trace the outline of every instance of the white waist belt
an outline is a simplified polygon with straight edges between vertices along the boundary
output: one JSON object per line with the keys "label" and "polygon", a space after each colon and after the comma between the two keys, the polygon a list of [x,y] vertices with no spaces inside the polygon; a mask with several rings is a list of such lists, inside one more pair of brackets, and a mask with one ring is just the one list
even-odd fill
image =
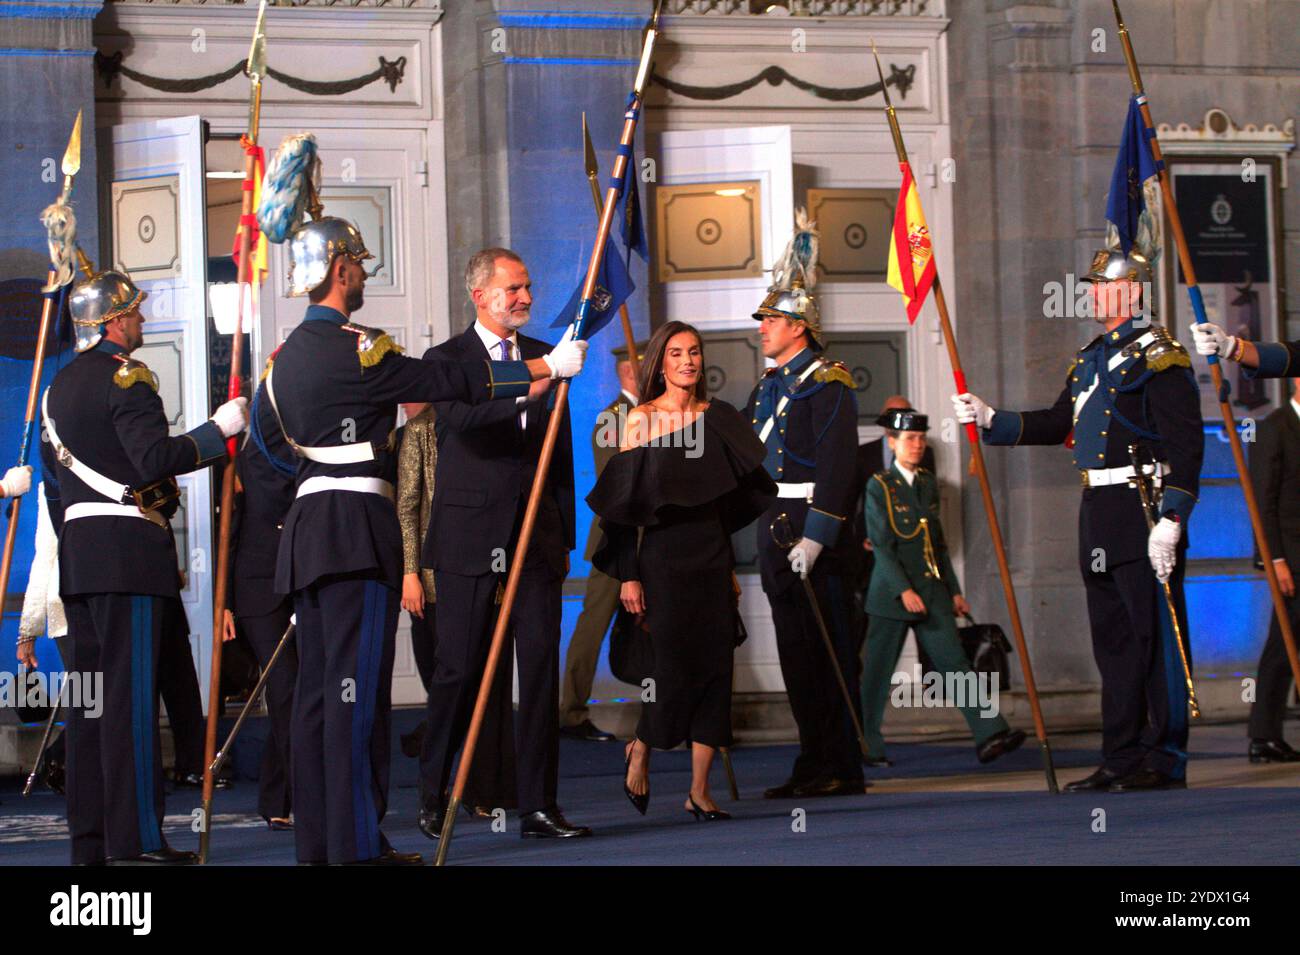
{"label": "white waist belt", "polygon": [[81,518],[97,516],[128,517],[143,519],[160,527],[167,527],[166,519],[157,511],[145,512],[133,505],[91,502],[70,504],[64,511],[64,522]]}
{"label": "white waist belt", "polygon": [[799,483],[783,483],[777,482],[778,498],[805,499],[808,503],[812,503],[815,486],[815,482]]}
{"label": "white waist belt", "polygon": [[[1106,469],[1088,469],[1080,471],[1083,487],[1097,487],[1123,484],[1127,484],[1136,473],[1131,465]],[[1155,472],[1151,476],[1155,485],[1160,486],[1164,475],[1168,474],[1171,469],[1166,462],[1157,462]]]}
{"label": "white waist belt", "polygon": [[391,501],[396,500],[392,484],[379,478],[359,477],[341,477],[315,476],[304,481],[297,489],[296,497],[333,490],[375,494],[382,496]]}

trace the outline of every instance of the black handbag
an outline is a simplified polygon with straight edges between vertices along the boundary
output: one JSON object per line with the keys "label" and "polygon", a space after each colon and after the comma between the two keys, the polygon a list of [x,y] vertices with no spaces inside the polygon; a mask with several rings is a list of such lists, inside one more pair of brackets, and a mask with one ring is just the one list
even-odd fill
{"label": "black handbag", "polygon": [[611,672],[620,681],[640,687],[643,681],[651,676],[654,665],[654,652],[644,615],[639,618],[620,607],[615,617],[609,643],[609,661]]}
{"label": "black handbag", "polygon": [[15,713],[19,721],[26,724],[42,723],[48,720],[54,704],[54,699],[58,694],[61,684],[24,665],[19,674],[14,688],[19,704],[15,706]]}
{"label": "black handbag", "polygon": [[1011,687],[1009,657],[1013,648],[999,625],[993,624],[977,624],[970,615],[965,615],[968,626],[958,629],[962,647],[974,671],[997,675],[999,691],[1008,691]]}

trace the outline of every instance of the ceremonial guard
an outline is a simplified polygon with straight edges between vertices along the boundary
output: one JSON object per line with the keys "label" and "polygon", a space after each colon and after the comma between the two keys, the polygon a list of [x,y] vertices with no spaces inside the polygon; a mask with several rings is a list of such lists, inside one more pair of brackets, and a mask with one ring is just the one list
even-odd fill
{"label": "ceremonial guard", "polygon": [[388,789],[390,687],[402,572],[402,540],[394,504],[392,439],[398,402],[509,399],[526,395],[533,379],[574,376],[581,368],[586,343],[563,339],[549,355],[529,361],[424,362],[406,357],[387,333],[350,322],[351,315],[362,307],[367,274],[361,263],[372,257],[355,226],[332,216],[298,225],[319,173],[314,137],[304,134],[286,140],[268,169],[258,221],[270,242],[289,241],[290,294],[310,296],[311,306],[279,350],[264,384],[286,440],[299,458],[295,498],[284,523],[277,561],[276,590],[294,597],[299,664],[291,734],[295,835],[299,863],[420,864],[419,854],[396,853],[380,833]]}
{"label": "ceremonial guard", "polygon": [[[771,606],[782,673],[799,735],[800,751],[787,781],[764,792],[766,798],[812,797],[864,792],[862,765],[851,714],[837,686],[836,667],[850,678],[855,669],[851,571],[857,565],[850,549],[857,546],[846,524],[856,496],[857,411],[852,378],[846,367],[823,356],[825,342],[811,288],[815,281],[818,233],[800,209],[797,232],[777,267],[768,295],[752,317],[761,323],[759,334],[763,355],[774,362],[751,394],[746,411],[766,449],[765,466],[780,492],[756,526],[762,585]],[[836,651],[836,660],[829,656],[799,575],[808,576]],[[784,516],[797,542],[784,550],[772,532]]]}
{"label": "ceremonial guard", "polygon": [[[290,623],[293,610],[291,597],[275,591],[275,576],[281,531],[294,497],[298,461],[284,439],[267,395],[265,380],[276,358],[272,353],[250,406],[248,435],[236,459],[236,492],[231,541],[232,583],[224,624],[224,640],[234,640],[237,626],[250,645],[261,669],[266,670]],[[264,697],[270,725],[259,771],[258,811],[272,831],[291,828],[290,744],[292,703],[298,668],[295,638],[291,636],[267,678]]]}
{"label": "ceremonial guard", "polygon": [[[971,613],[951,563],[941,520],[938,483],[932,471],[921,465],[927,449],[928,418],[911,408],[887,411],[881,415],[893,459],[890,468],[876,472],[865,484],[865,518],[875,560],[865,608],[870,620],[862,685],[863,727],[872,765],[891,765],[885,754],[881,727],[897,658],[909,629],[915,630],[918,643],[938,673],[968,675],[971,669],[958,637],[955,617]],[[959,708],[973,734],[979,761],[984,764],[1023,745],[1025,732],[1011,729],[994,707],[991,689],[985,696],[949,700]],[[957,685],[962,694],[975,689],[976,682],[968,679]]]}
{"label": "ceremonial guard", "polygon": [[66,669],[83,674],[103,674],[103,713],[94,718],[72,700],[67,709],[67,807],[73,863],[187,864],[196,860],[195,853],[172,850],[162,838],[163,782],[157,705],[160,644],[165,628],[188,628],[179,595],[181,577],[169,521],[180,496],[174,477],[223,459],[226,438],[245,427],[247,399],[235,399],[220,406],[211,419],[186,434],[171,438],[155,376],[143,363],[128,357],[143,341],[140,306],[147,296],[124,274],[113,271],[95,273],[83,255],[82,266],[88,277],[75,285],[69,298],[78,356],[58,373],[41,401],[45,437],[41,449],[52,513],[62,506],[59,559],[60,587],[68,622]]}
{"label": "ceremonial guard", "polygon": [[[1102,676],[1103,764],[1096,772],[1065,787],[1067,791],[1108,790],[1112,792],[1185,787],[1190,649],[1182,589],[1187,543],[1186,525],[1197,498],[1203,451],[1203,430],[1199,394],[1186,349],[1151,318],[1143,289],[1151,289],[1150,243],[1139,242],[1125,255],[1112,225],[1106,247],[1096,253],[1086,280],[1092,283],[1094,317],[1106,330],[1081,350],[1067,370],[1064,387],[1052,408],[1026,412],[996,410],[967,392],[952,398],[959,422],[979,424],[985,443],[997,445],[1057,445],[1072,437],[1072,453],[1083,487],[1079,519],[1079,561],[1086,589],[1095,660]],[[1146,481],[1155,510],[1150,531],[1138,480]],[[1177,606],[1177,621],[1168,613],[1168,602]]]}

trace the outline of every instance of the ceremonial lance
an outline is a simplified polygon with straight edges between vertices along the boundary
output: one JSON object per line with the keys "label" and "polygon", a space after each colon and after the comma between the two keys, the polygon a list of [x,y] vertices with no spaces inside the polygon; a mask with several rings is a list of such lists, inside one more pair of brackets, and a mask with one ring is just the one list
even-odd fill
{"label": "ceremonial lance", "polygon": [[[44,297],[27,400],[22,438],[17,463],[19,467],[27,465],[35,428],[38,396],[51,323],[54,318],[55,293],[71,281],[74,275],[73,252],[75,241],[75,219],[69,201],[75,176],[80,171],[81,155],[82,114],[79,110],[62,161],[63,185],[58,199],[43,211],[42,222],[47,230],[51,260],[51,265],[43,291]],[[5,599],[14,552],[22,497],[15,497],[10,501],[3,555],[0,559],[0,603]],[[32,643],[19,643],[19,660],[30,665],[34,658],[31,654]]]}
{"label": "ceremonial lance", "polygon": [[[1242,489],[1257,548],[1263,562],[1273,605],[1294,679],[1300,686],[1300,659],[1286,603],[1282,595],[1264,530],[1253,484],[1249,474],[1240,436],[1236,426],[1218,356],[1212,354],[1208,357],[1213,383]],[[1169,176],[1162,155],[1132,44],[1117,1],[1111,0],[1135,98],[1142,116],[1153,157],[1157,164],[1164,209],[1176,246],[1184,279],[1197,325],[1208,320]]]}
{"label": "ceremonial lance", "polygon": [[[253,273],[254,189],[259,151],[257,146],[262,80],[266,72],[266,41],[264,28],[267,0],[261,1],[246,68],[251,87],[247,133],[240,139],[245,151],[244,176],[239,232],[238,297],[237,321],[232,338],[228,399],[239,398],[241,389],[245,288],[251,291],[250,299],[255,298],[256,284]],[[212,804],[215,780],[213,772],[220,705],[220,680],[224,623],[231,562],[230,548],[235,486],[236,439],[230,438],[227,445],[228,457],[223,472],[214,598],[214,618],[204,758],[203,801],[199,857],[200,863],[206,863],[210,838]]]}
{"label": "ceremonial lance", "polygon": [[[1048,736],[1025,638],[1019,609],[978,433],[974,424],[968,424],[965,429],[972,451],[972,456],[998,565],[1005,601],[1008,609],[1036,732],[1039,741],[1048,789],[1055,794],[1059,792]],[[929,249],[931,253],[932,287],[942,331],[958,393],[965,393],[968,389],[937,268],[932,258],[933,246],[931,242]],[[873,40],[872,49],[885,101],[885,109],[898,159],[906,184],[911,182],[910,163]],[[909,244],[899,246],[899,253],[910,260],[899,268],[908,277],[913,276]],[[915,298],[909,305],[909,318],[913,320],[921,302]],[[905,214],[906,195],[899,200],[899,214]],[[919,214],[919,196],[916,201]]]}

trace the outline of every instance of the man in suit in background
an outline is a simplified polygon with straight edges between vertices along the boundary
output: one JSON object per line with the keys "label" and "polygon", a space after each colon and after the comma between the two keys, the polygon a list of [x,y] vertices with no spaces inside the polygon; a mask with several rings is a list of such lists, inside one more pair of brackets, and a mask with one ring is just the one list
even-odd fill
{"label": "man in suit in background", "polygon": [[[1300,630],[1300,606],[1297,602],[1293,567],[1300,566],[1300,378],[1295,378],[1291,398],[1260,423],[1250,458],[1251,477],[1256,490],[1263,526],[1282,593],[1287,599],[1287,607],[1293,631]],[[1252,704],[1248,728],[1250,762],[1290,762],[1300,760],[1300,755],[1283,739],[1282,730],[1288,693],[1292,684],[1292,675],[1278,620],[1274,614],[1258,666],[1256,699]]]}
{"label": "man in suit in background", "polygon": [[[582,611],[576,623],[567,652],[561,682],[560,713],[560,733],[566,737],[594,741],[610,741],[614,736],[591,723],[587,706],[604,637],[619,605],[620,582],[601,572],[593,565],[589,571]],[[597,480],[608,461],[618,452],[627,415],[638,403],[636,378],[631,361],[622,359],[616,365],[621,392],[598,416],[592,437],[593,458]],[[589,561],[603,541],[598,518],[593,516],[584,557]]]}
{"label": "man in suit in background", "polygon": [[[428,700],[428,731],[421,754],[421,831],[435,840],[440,834],[452,764],[468,729],[487,656],[500,598],[516,545],[550,416],[548,383],[531,387],[528,396],[492,407],[455,401],[435,403],[439,469],[421,564],[435,571],[437,644]],[[566,409],[512,611],[512,629],[518,663],[520,708],[515,723],[518,806],[523,837],[561,838],[590,835],[590,829],[568,824],[556,803],[558,764],[558,675],[562,585],[575,541],[572,442]],[[428,360],[539,359],[551,346],[517,332],[529,320],[531,280],[519,255],[504,248],[487,248],[472,256],[466,270],[466,288],[477,312],[471,328],[426,353]],[[504,652],[499,666],[508,673],[511,656]]]}

